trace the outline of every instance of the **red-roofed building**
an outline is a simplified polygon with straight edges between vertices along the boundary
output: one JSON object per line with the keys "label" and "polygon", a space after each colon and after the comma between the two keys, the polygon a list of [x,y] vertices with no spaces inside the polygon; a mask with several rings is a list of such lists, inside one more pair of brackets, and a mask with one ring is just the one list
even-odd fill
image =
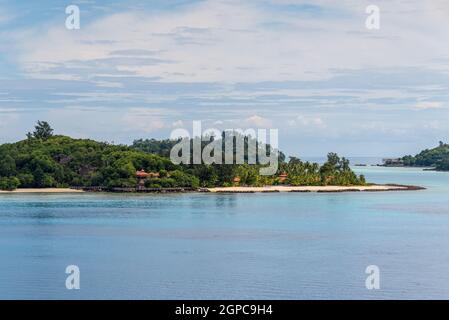
{"label": "red-roofed building", "polygon": [[136,173],[136,177],[142,179],[149,177],[149,173],[148,173],[143,170],[138,171]]}
{"label": "red-roofed building", "polygon": [[284,172],[280,174],[278,178],[279,180],[279,182],[283,182],[287,179],[288,175],[288,174]]}
{"label": "red-roofed building", "polygon": [[139,187],[140,186],[144,186],[145,182],[148,178],[159,178],[160,176],[159,172],[144,172],[146,171],[142,169],[142,170],[136,172],[136,177],[138,180]]}

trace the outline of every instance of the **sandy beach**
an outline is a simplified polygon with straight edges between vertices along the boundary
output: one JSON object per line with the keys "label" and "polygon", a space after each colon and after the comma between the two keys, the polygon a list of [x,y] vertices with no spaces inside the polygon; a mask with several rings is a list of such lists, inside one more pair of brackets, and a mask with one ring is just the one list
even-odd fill
{"label": "sandy beach", "polygon": [[[279,185],[277,186],[251,187],[247,186],[221,187],[207,188],[202,188],[196,191],[204,192],[221,193],[244,193],[267,192],[355,192],[386,191],[395,191],[418,190],[426,189],[418,186],[396,185],[380,185],[358,186],[293,186]],[[90,192],[81,190],[68,188],[40,188],[42,189],[34,188],[20,188],[13,191],[6,191],[0,190],[0,194],[40,193],[79,193]]]}
{"label": "sandy beach", "polygon": [[85,191],[81,190],[66,188],[46,188],[36,189],[38,188],[33,189],[29,188],[30,189],[24,189],[26,188],[20,189],[20,188],[13,191],[6,191],[0,190],[0,194],[5,193],[10,193],[8,194],[17,193],[82,193]]}
{"label": "sandy beach", "polygon": [[278,186],[250,187],[225,187],[209,188],[208,191],[211,192],[247,193],[262,192],[340,192],[363,191],[389,191],[412,190],[417,190],[423,188],[411,186],[389,185],[380,185],[358,186],[288,186],[280,185]]}

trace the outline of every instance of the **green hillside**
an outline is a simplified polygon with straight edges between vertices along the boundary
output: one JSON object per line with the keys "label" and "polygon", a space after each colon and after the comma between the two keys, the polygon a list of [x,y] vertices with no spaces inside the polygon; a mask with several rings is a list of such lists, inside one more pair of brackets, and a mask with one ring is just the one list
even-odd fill
{"label": "green hillside", "polygon": [[[158,177],[145,180],[145,187],[153,188],[200,187],[229,186],[234,184],[238,177],[239,185],[263,186],[283,183],[293,185],[360,185],[365,184],[364,176],[357,176],[349,167],[349,161],[330,152],[327,162],[321,167],[317,164],[302,161],[297,158],[291,158],[289,162],[284,161],[285,156],[281,153],[279,157],[279,168],[277,174],[272,176],[263,176],[259,174],[260,165],[215,164],[185,165],[174,165],[168,157],[169,150],[177,141],[138,140],[132,146],[116,145],[85,139],[75,139],[65,136],[55,135],[47,122],[38,122],[34,132],[27,134],[27,139],[14,143],[0,145],[0,189],[11,190],[18,188],[80,187],[133,188],[137,186],[136,171],[141,170],[157,173]],[[282,172],[283,178],[278,178]],[[245,137],[246,141],[251,137]]]}
{"label": "green hillside", "polygon": [[444,143],[440,142],[438,146],[432,149],[427,149],[422,151],[418,154],[414,156],[409,155],[402,158],[404,162],[404,165],[408,166],[429,167],[435,167],[436,170],[443,171],[449,171],[449,144]]}

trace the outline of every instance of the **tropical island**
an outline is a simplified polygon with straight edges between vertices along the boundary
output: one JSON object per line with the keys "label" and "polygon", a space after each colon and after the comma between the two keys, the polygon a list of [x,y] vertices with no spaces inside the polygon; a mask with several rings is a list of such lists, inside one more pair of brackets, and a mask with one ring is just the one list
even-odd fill
{"label": "tropical island", "polygon": [[404,166],[417,167],[430,167],[437,171],[449,171],[449,144],[440,141],[438,146],[434,148],[430,149],[426,149],[422,151],[418,154],[414,156],[409,155],[402,158]]}
{"label": "tropical island", "polygon": [[425,168],[425,170],[444,171],[449,171],[449,144],[440,141],[438,146],[434,148],[430,149],[426,149],[422,151],[415,156],[409,155],[399,158],[389,158],[383,159],[383,164],[380,166],[391,167],[418,167]]}
{"label": "tropical island", "polygon": [[[321,167],[318,163],[304,162],[295,157],[290,157],[287,162],[283,153],[279,152],[279,165],[276,175],[269,176],[259,175],[260,164],[251,165],[247,164],[189,164],[173,164],[169,158],[170,150],[179,141],[173,140],[137,140],[131,145],[118,145],[86,139],[75,139],[60,135],[54,135],[51,127],[46,121],[39,121],[36,126],[34,132],[27,134],[27,138],[19,142],[0,145],[0,190],[12,191],[19,188],[28,192],[52,188],[57,191],[72,190],[86,191],[151,192],[204,191],[221,192],[230,191],[239,192],[243,190],[252,191],[377,191],[411,189],[405,186],[380,186],[367,184],[363,175],[358,176],[351,170],[348,160],[330,152],[327,160]],[[245,143],[250,141],[252,137],[245,137]],[[273,149],[266,144],[267,150]]]}

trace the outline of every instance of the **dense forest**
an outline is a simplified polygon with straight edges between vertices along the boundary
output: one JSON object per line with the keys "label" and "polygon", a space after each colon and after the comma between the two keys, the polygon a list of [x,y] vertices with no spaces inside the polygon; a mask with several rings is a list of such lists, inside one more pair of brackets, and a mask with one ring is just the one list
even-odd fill
{"label": "dense forest", "polygon": [[[26,140],[11,144],[0,145],[0,188],[4,189],[58,187],[83,186],[127,187],[136,185],[136,170],[145,169],[143,170],[161,172],[161,183],[175,187],[182,186],[190,186],[195,187],[199,185],[197,178],[184,172],[182,168],[173,164],[169,159],[153,154],[138,151],[126,146],[109,144],[86,139],[74,139],[65,136],[53,135],[52,130],[47,122],[39,122],[34,133],[29,133]],[[164,172],[171,172],[172,179],[165,178]]]}
{"label": "dense forest", "polygon": [[405,166],[431,167],[433,167],[438,171],[449,171],[449,144],[440,141],[439,145],[436,147],[431,149],[427,149],[414,156],[409,155],[402,158]]}
{"label": "dense forest", "polygon": [[[244,141],[244,159],[247,164],[248,160],[252,153],[254,158],[256,158],[256,164],[231,165],[227,164],[199,165],[187,165],[183,166],[187,172],[199,178],[201,186],[205,187],[222,186],[229,186],[233,185],[233,178],[238,177],[241,185],[255,186],[272,185],[283,183],[296,186],[343,185],[347,186],[352,185],[366,185],[364,175],[358,176],[353,172],[349,166],[349,160],[340,157],[334,153],[329,153],[327,162],[321,166],[317,163],[305,162],[296,157],[290,157],[288,162],[284,153],[279,150],[279,165],[278,174],[273,176],[260,175],[259,170],[262,166],[259,162],[256,152],[259,142],[252,138],[247,136],[240,136],[236,132],[233,137],[229,138],[222,134],[221,139],[223,164],[225,157],[224,153],[227,139],[234,139],[231,142],[234,147],[234,156],[235,152],[236,140],[241,137]],[[135,140],[131,147],[136,150],[154,153],[166,157],[170,155],[170,150],[180,140],[164,140],[160,141],[153,139],[140,140]],[[275,151],[268,143],[266,146],[267,154]],[[282,173],[286,174],[287,178],[281,182],[278,175]],[[201,142],[202,146],[202,150],[213,138]],[[189,141],[193,146],[193,140]],[[192,153],[190,157],[192,161]]]}
{"label": "dense forest", "polygon": [[[234,183],[235,177],[239,177],[240,185],[270,185],[282,183],[294,185],[360,185],[365,184],[364,176],[357,176],[349,167],[349,161],[330,152],[328,160],[322,167],[315,163],[304,162],[292,156],[286,163],[284,154],[280,153],[278,175],[263,176],[258,173],[262,166],[258,161],[255,165],[243,164],[186,164],[174,165],[168,157],[171,149],[178,141],[172,140],[136,140],[131,146],[110,144],[86,139],[74,139],[66,136],[54,135],[53,130],[47,122],[39,121],[33,133],[28,133],[26,140],[0,145],[0,189],[13,190],[17,188],[80,187],[101,186],[106,188],[121,187],[135,187],[137,183],[136,171],[143,169],[147,172],[158,172],[160,176],[146,180],[145,186],[153,188],[230,186]],[[281,172],[287,175],[286,181],[281,181],[278,176]],[[267,144],[268,153],[274,150]],[[246,144],[250,141],[251,137],[245,137]],[[204,147],[207,142],[202,142],[202,149]],[[245,159],[250,155],[245,152]]]}

